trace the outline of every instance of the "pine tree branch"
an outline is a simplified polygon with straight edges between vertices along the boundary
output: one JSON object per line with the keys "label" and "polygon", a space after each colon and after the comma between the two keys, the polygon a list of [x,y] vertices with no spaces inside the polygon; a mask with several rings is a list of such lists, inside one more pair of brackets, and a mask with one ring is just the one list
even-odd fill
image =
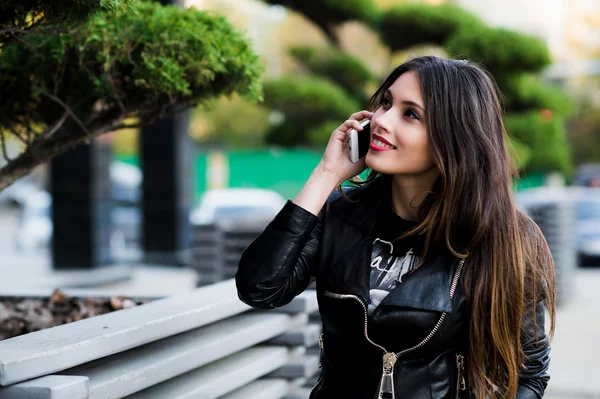
{"label": "pine tree branch", "polygon": [[6,141],[5,132],[3,131],[1,132],[0,133],[0,139],[1,143],[2,151],[3,156],[8,163],[9,161],[9,163],[13,161],[13,159],[8,156],[6,145]]}
{"label": "pine tree branch", "polygon": [[42,93],[52,100],[56,102],[62,107],[81,129],[82,131],[85,135],[89,135],[89,133],[86,127],[77,116],[70,107],[61,100],[61,99],[54,95],[45,91]]}

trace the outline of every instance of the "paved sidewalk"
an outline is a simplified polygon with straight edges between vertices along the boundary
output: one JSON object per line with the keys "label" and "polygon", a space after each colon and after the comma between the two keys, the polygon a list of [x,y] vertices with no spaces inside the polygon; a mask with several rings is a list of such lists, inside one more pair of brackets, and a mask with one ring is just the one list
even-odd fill
{"label": "paved sidewalk", "polygon": [[557,310],[557,323],[554,341],[552,343],[550,374],[551,378],[545,397],[555,399],[581,399],[600,398],[600,268],[593,269],[578,269],[574,270],[572,296]]}

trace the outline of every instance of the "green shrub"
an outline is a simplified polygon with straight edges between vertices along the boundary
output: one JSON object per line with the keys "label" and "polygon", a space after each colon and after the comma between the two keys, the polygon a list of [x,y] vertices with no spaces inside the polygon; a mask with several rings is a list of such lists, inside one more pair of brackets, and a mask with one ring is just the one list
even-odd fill
{"label": "green shrub", "polygon": [[537,72],[551,63],[547,45],[540,38],[501,28],[494,29],[481,26],[476,28],[456,30],[458,31],[443,45],[449,53],[458,58],[466,57],[474,62],[482,64],[496,76],[500,76],[507,73],[526,72]]}
{"label": "green shrub", "polygon": [[447,39],[459,29],[469,29],[473,26],[478,26],[482,24],[477,17],[461,8],[450,4],[443,4],[436,6],[421,4],[408,4],[394,7],[382,13],[380,17],[378,29],[384,42],[389,46],[392,51],[402,50],[415,45],[426,44],[443,45]]}
{"label": "green shrub", "polygon": [[327,144],[334,130],[338,128],[343,122],[343,120],[331,120],[325,122],[320,125],[313,128],[309,130],[308,135],[310,144],[315,147],[319,148],[320,147],[324,148]]}
{"label": "green shrub", "polygon": [[532,152],[531,148],[515,139],[515,138],[509,136],[507,142],[505,143],[509,151],[510,156],[515,162],[520,171],[521,170],[524,169],[528,164],[531,159]]}
{"label": "green shrub", "polygon": [[527,163],[523,168],[525,172],[538,171],[559,171],[567,175],[571,173],[572,165],[570,149],[566,138],[563,119],[556,116],[546,119],[538,112],[519,113],[514,113],[508,114],[505,118],[505,125],[508,133],[513,139],[528,147],[531,155]]}
{"label": "green shrub", "polygon": [[266,4],[275,5],[281,5],[294,10],[304,15],[323,30],[335,43],[336,41],[334,30],[336,25],[353,20],[365,22],[368,25],[372,26],[376,23],[378,16],[378,9],[372,0],[271,0],[264,0]]}
{"label": "green shrub", "polygon": [[157,3],[140,1],[130,5],[127,12],[98,14],[73,34],[52,36],[34,35],[27,37],[33,46],[15,42],[5,47],[0,55],[0,128],[12,129],[22,121],[52,125],[64,112],[63,106],[48,95],[61,99],[84,124],[99,113],[117,115],[121,117],[134,114],[143,118],[168,106],[186,107],[236,92],[251,100],[261,99],[260,79],[262,68],[247,39],[235,30],[225,18],[190,8],[185,10],[175,6],[164,7]]}
{"label": "green shrub", "polygon": [[364,87],[370,82],[375,80],[376,78],[361,60],[349,54],[333,48],[329,48],[317,49],[309,47],[295,47],[290,49],[291,55],[300,63],[306,66],[313,74],[330,80],[338,84],[358,100],[362,103],[365,99]]}
{"label": "green shrub", "polygon": [[[35,0],[20,0],[18,1],[2,1],[0,16],[0,28],[3,30],[7,28],[15,27],[19,27],[19,34],[27,33],[28,30],[35,31],[70,28],[75,24],[83,22],[92,16],[98,13],[118,10],[123,8],[132,0],[65,0],[57,1]],[[11,39],[10,35],[4,37],[0,34],[1,39]]]}
{"label": "green shrub", "polygon": [[288,77],[278,80],[264,83],[265,104],[272,109],[279,111],[285,116],[282,123],[271,128],[267,136],[267,143],[289,146],[298,145],[309,146],[312,140],[310,131],[328,120],[338,120],[340,124],[359,109],[359,104],[342,89],[328,80],[312,77]]}
{"label": "green shrub", "polygon": [[562,90],[555,86],[544,83],[538,77],[526,74],[518,74],[499,79],[498,83],[503,94],[507,110],[511,112],[522,112],[533,109],[548,109],[559,115],[566,116],[571,114],[574,110],[572,99]]}
{"label": "green shrub", "polygon": [[379,15],[379,11],[375,3],[371,0],[323,0],[319,1],[313,1],[313,3],[326,5],[327,9],[336,10],[339,16],[339,21],[344,22],[350,20],[356,20],[363,21],[371,25],[375,23]]}
{"label": "green shrub", "polygon": [[281,79],[264,83],[264,96],[266,105],[283,113],[288,117],[306,119],[307,126],[313,126],[329,119],[347,119],[350,115],[358,110],[359,106],[346,92],[336,85],[324,79],[313,77],[300,76],[296,77],[285,77]]}

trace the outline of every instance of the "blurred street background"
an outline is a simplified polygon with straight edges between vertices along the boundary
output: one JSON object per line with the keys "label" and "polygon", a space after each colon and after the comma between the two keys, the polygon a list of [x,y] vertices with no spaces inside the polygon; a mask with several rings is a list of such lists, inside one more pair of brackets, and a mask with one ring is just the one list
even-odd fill
{"label": "blurred street background", "polygon": [[[106,77],[82,75],[72,80],[87,83],[69,93],[53,79],[78,63],[49,63],[48,72],[37,68],[58,54],[51,39],[31,50],[0,29],[0,130],[4,157],[0,157],[0,298],[48,297],[57,289],[83,296],[163,297],[232,278],[241,252],[287,201],[295,197],[318,162],[332,130],[352,113],[364,108],[368,97],[392,68],[410,57],[425,55],[470,59],[483,65],[495,77],[502,92],[506,127],[521,176],[514,186],[516,202],[541,226],[555,258],[558,283],[558,315],[547,398],[600,398],[600,193],[600,0],[356,0],[350,8],[329,1],[227,0],[162,1],[127,20],[127,11],[114,23],[116,35],[96,33],[105,26],[93,18],[80,37],[66,32],[92,49],[99,40],[105,41],[88,60],[88,71],[111,71]],[[127,42],[127,36],[148,18],[162,18],[160,7],[170,4],[186,10],[208,11],[180,32],[152,33],[161,44]],[[72,137],[80,127],[91,136],[75,149],[34,164],[27,155],[37,144],[29,138],[37,134],[54,146],[53,137]],[[4,339],[54,325],[52,321],[14,323],[15,315],[0,308],[0,333]],[[100,131],[100,122],[118,120],[109,111],[126,109],[121,129]],[[163,49],[207,36],[207,40],[192,49],[176,50],[178,58]],[[203,15],[224,17],[222,30],[203,30]],[[165,115],[163,109],[181,106],[186,111]],[[126,108],[142,98],[147,109]],[[84,104],[69,101],[84,93],[89,96]],[[155,62],[152,67],[133,73],[143,62]],[[27,89],[34,76],[44,83]],[[216,75],[228,83],[211,85]],[[100,49],[117,48],[109,57]],[[10,185],[3,183],[13,176],[18,178]],[[56,84],[51,93],[40,89]],[[44,17],[55,15],[44,9]]]}

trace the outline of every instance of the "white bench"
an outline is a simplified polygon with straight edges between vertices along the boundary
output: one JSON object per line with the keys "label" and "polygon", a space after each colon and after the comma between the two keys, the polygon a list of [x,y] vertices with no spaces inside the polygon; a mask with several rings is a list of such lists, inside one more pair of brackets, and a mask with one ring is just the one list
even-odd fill
{"label": "white bench", "polygon": [[316,356],[306,354],[306,348],[315,344],[321,327],[308,323],[309,314],[318,310],[314,291],[308,290],[285,307],[272,311],[254,310],[239,301],[233,279],[138,306],[20,336],[0,342],[0,398],[70,399],[131,397],[136,398],[279,398],[294,395],[318,369]]}

